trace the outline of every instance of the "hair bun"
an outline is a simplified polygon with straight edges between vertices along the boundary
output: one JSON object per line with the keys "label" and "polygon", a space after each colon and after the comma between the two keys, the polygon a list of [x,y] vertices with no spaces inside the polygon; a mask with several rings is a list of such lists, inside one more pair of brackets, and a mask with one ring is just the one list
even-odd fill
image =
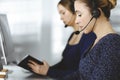
{"label": "hair bun", "polygon": [[117,2],[117,0],[107,0],[109,1],[109,5],[108,3],[110,9],[112,9],[116,6]]}

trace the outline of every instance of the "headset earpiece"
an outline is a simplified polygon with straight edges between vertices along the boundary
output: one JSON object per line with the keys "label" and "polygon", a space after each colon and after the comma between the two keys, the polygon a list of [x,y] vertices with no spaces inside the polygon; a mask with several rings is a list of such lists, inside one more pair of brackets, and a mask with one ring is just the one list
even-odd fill
{"label": "headset earpiece", "polygon": [[98,9],[94,9],[92,12],[92,14],[94,18],[98,18],[100,15],[100,10]]}
{"label": "headset earpiece", "polygon": [[90,0],[92,1],[92,5],[93,9],[92,8],[93,12],[92,10],[92,15],[94,18],[98,18],[99,17],[101,13],[100,10],[99,10],[95,0]]}

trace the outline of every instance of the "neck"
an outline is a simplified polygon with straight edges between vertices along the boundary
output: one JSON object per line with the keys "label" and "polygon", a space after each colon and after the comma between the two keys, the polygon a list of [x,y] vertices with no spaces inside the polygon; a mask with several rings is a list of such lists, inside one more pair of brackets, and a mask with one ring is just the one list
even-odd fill
{"label": "neck", "polygon": [[75,26],[76,28],[75,20],[76,16],[74,15],[72,15],[72,16],[69,23],[68,24],[69,26],[73,26],[74,29],[76,29]]}
{"label": "neck", "polygon": [[95,26],[93,30],[96,34],[97,38],[99,38],[99,39],[106,35],[110,33],[115,33],[113,29],[112,30],[112,26],[108,20],[104,17],[101,17],[97,19]]}

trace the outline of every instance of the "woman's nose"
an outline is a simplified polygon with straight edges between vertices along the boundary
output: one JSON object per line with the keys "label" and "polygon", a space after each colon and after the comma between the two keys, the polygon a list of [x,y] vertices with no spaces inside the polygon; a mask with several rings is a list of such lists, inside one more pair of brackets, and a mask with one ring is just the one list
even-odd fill
{"label": "woman's nose", "polygon": [[79,20],[76,18],[75,23],[78,24],[79,24]]}
{"label": "woman's nose", "polygon": [[63,20],[63,17],[61,15],[61,20]]}

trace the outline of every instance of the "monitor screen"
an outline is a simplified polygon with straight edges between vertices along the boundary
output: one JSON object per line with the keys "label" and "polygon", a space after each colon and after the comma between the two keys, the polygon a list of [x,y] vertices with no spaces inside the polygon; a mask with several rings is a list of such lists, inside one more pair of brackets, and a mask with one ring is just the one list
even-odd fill
{"label": "monitor screen", "polygon": [[8,23],[7,16],[6,14],[0,14],[0,54],[1,62],[7,64],[8,60],[9,62],[13,56],[12,54],[14,50],[13,45],[12,39],[9,27]]}

